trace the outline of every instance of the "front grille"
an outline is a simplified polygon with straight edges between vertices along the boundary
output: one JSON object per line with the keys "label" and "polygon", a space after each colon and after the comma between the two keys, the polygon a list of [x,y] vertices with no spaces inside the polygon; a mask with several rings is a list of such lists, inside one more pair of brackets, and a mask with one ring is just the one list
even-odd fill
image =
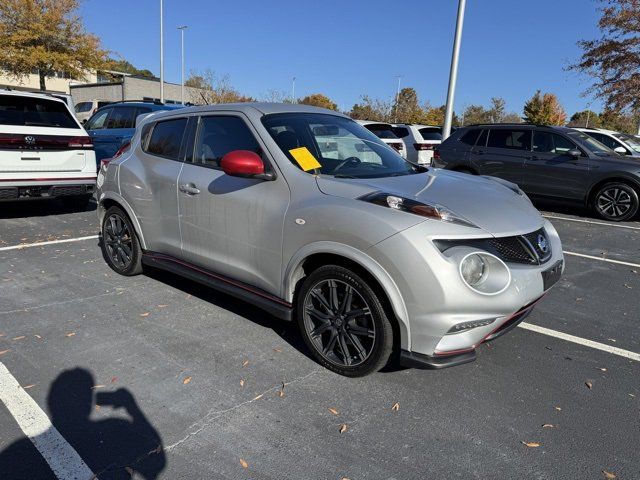
{"label": "front grille", "polygon": [[489,244],[497,251],[501,259],[506,262],[510,262],[536,264],[538,259],[531,252],[530,248],[527,248],[520,237],[504,237],[489,240]]}

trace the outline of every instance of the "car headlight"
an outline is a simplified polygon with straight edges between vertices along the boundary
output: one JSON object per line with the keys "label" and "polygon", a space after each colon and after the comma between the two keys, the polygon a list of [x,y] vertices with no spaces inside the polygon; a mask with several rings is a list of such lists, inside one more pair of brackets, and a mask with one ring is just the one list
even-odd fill
{"label": "car headlight", "polygon": [[374,204],[414,214],[425,217],[474,228],[480,228],[471,222],[447,208],[437,204],[431,205],[391,194],[379,192],[375,192],[358,198],[358,199]]}
{"label": "car headlight", "polygon": [[484,252],[472,252],[463,257],[460,263],[460,274],[465,284],[473,290],[484,295],[495,295],[501,293],[510,285],[511,279],[511,274],[509,269],[503,261],[491,254]]}

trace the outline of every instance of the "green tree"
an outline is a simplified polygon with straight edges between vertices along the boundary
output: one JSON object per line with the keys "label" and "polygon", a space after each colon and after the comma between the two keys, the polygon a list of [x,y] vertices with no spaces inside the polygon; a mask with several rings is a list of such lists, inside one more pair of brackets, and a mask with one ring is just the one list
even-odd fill
{"label": "green tree", "polygon": [[212,70],[208,69],[200,73],[192,71],[189,77],[185,82],[185,86],[193,89],[188,92],[191,103],[200,104],[215,104],[228,103],[249,102],[256,101],[251,97],[240,94],[235,88],[231,86],[230,78],[227,74],[219,78]]}
{"label": "green tree", "polygon": [[524,117],[527,122],[536,124],[547,125],[564,125],[566,121],[566,114],[555,95],[551,93],[544,93],[543,95],[539,89],[530,100],[525,103],[524,110]]}
{"label": "green tree", "polygon": [[490,112],[480,105],[470,105],[466,107],[463,113],[464,123],[466,125],[487,123],[491,123],[491,119]]}
{"label": "green tree", "polygon": [[640,122],[640,115],[628,113],[624,113],[610,109],[605,109],[599,116],[602,128],[633,134],[637,133],[637,127]]}
{"label": "green tree", "polygon": [[315,93],[307,96],[297,102],[302,104],[315,106],[328,109],[338,111],[338,106],[332,100],[323,94],[319,93]]}
{"label": "green tree", "polygon": [[[428,125],[441,126],[444,124],[446,105],[442,105],[438,107],[433,107],[426,103],[423,109],[423,114],[418,123],[420,123]],[[459,118],[457,116],[454,111],[453,115],[452,124],[454,126],[459,126],[460,124]]]}
{"label": "green tree", "polygon": [[405,87],[400,91],[396,101],[393,102],[391,110],[394,121],[400,123],[419,123],[424,115],[424,111],[419,104],[417,92],[413,88]]}
{"label": "green tree", "polygon": [[493,123],[499,123],[504,121],[506,102],[503,98],[499,97],[491,97],[491,106],[487,112],[490,120]]}
{"label": "green tree", "polygon": [[595,112],[591,110],[584,110],[575,113],[571,116],[569,122],[566,126],[573,127],[581,127],[585,128],[589,127],[593,128],[597,128],[602,126],[602,122],[599,115]]}
{"label": "green tree", "polygon": [[354,104],[349,114],[350,117],[357,120],[366,120],[386,122],[391,121],[390,114],[390,105],[386,102],[377,99],[373,99],[366,95],[361,96],[360,103]]}
{"label": "green tree", "polygon": [[139,69],[126,60],[123,59],[117,60],[110,58],[106,62],[105,69],[123,73],[128,73],[132,75],[140,76],[145,77],[154,77],[154,74],[150,70],[146,69]]}
{"label": "green tree", "polygon": [[56,72],[64,72],[77,79],[84,79],[88,71],[103,68],[107,57],[107,52],[101,48],[99,38],[86,32],[82,21],[77,13],[79,0],[1,0],[0,5],[0,68],[17,78],[23,78],[35,70],[39,71],[40,89],[46,91],[46,78],[51,76]]}

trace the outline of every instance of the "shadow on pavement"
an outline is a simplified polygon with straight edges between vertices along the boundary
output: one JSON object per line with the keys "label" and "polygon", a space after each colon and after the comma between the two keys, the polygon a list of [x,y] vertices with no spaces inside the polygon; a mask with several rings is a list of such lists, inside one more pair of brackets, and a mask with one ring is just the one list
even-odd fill
{"label": "shadow on pavement", "polygon": [[[86,369],[76,368],[61,373],[52,383],[47,399],[49,414],[52,423],[66,441],[70,444],[99,479],[129,479],[135,474],[137,479],[156,480],[165,467],[166,461],[161,438],[142,412],[131,393],[125,389],[108,392],[102,391],[95,394],[95,403],[101,407],[97,416],[104,417],[111,413],[106,407],[126,413],[127,419],[119,412],[106,418],[91,420],[90,415],[97,408],[94,404],[94,377]],[[34,454],[34,447],[31,441],[26,437],[13,443],[0,453],[0,477],[4,480],[55,478],[43,458]]]}
{"label": "shadow on pavement", "polygon": [[17,201],[3,202],[0,211],[0,219],[7,219],[50,216],[65,214],[69,214],[96,211],[97,205],[92,199],[86,207],[80,208],[72,203],[66,203],[59,199],[30,199]]}

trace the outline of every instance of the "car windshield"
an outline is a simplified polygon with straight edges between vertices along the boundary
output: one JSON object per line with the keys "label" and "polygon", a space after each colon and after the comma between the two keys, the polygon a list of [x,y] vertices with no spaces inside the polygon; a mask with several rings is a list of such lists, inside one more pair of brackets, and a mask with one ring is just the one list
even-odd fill
{"label": "car windshield", "polygon": [[592,137],[586,134],[579,131],[574,131],[566,133],[571,137],[592,153],[601,155],[604,154],[606,155],[615,154],[612,149],[609,148]]}
{"label": "car windshield", "polygon": [[264,126],[281,149],[293,164],[308,172],[325,174],[340,178],[368,178],[407,175],[418,173],[419,169],[406,161],[394,150],[361,125],[350,119],[327,114],[305,113],[284,113],[265,115],[262,120]]}
{"label": "car windshield", "polygon": [[78,128],[78,125],[64,103],[60,101],[31,97],[7,95],[0,95],[0,124],[19,126],[34,126],[68,128]]}
{"label": "car windshield", "polygon": [[637,152],[640,152],[640,140],[632,136],[626,134],[616,133],[617,134],[613,134],[613,136],[621,140],[627,144],[632,149]]}

